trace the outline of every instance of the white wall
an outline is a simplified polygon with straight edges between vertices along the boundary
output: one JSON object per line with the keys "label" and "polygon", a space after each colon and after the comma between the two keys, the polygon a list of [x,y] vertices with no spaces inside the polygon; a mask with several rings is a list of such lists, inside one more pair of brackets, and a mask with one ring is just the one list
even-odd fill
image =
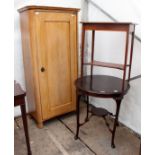
{"label": "white wall", "polygon": [[[131,83],[131,88],[128,93],[125,97],[122,103],[121,107],[119,120],[127,126],[132,129],[138,133],[141,133],[141,100],[140,102],[141,96],[141,83],[140,79],[138,79],[132,82]],[[97,60],[117,62],[122,62],[122,55],[123,51],[125,47],[125,44],[121,44],[125,42],[125,34],[123,33],[109,33],[101,32],[101,31],[96,33],[95,42],[96,42],[95,49],[95,59]],[[137,7],[139,3],[136,3],[136,0],[116,0],[118,1],[112,0],[94,0],[95,3],[110,14],[116,19],[119,21],[131,22],[135,22],[139,24],[139,25],[138,29],[136,26],[136,33],[139,37],[140,35],[140,12],[139,7]],[[141,70],[141,47],[140,43],[136,40],[135,41],[134,49],[133,62],[131,76],[132,77],[140,74]],[[88,19],[91,21],[112,21],[109,18],[97,9],[90,3],[89,2],[88,9]],[[112,112],[115,112],[115,104],[113,100],[109,99],[103,99],[91,98],[91,103],[94,104],[99,107],[103,107],[106,108]],[[110,71],[106,69],[96,68],[94,72],[96,74],[108,74],[117,76],[121,77],[121,72],[117,72],[112,69]],[[89,52],[88,53],[88,60],[90,56],[91,44],[91,35],[92,34],[88,33],[88,46],[87,48]],[[121,54],[118,53],[122,52]]]}
{"label": "white wall", "polygon": [[140,30],[141,24],[141,6],[141,0],[91,0],[94,2],[99,6],[109,13],[112,16],[119,21],[126,21],[126,22],[130,21],[134,22],[138,24],[136,27],[136,35],[141,36]]}
{"label": "white wall", "polygon": [[[84,1],[85,0],[15,0],[14,3],[14,79],[19,82],[24,90],[25,90],[25,81],[24,76],[23,61],[22,52],[21,41],[20,24],[19,18],[19,14],[17,11],[17,9],[27,5],[36,5],[51,6],[66,7],[79,8],[81,9],[83,5]],[[14,111],[14,115],[16,116],[20,115],[20,110],[18,106]],[[79,16],[79,20],[81,20],[81,12],[80,10]],[[80,32],[79,33],[80,35]]]}

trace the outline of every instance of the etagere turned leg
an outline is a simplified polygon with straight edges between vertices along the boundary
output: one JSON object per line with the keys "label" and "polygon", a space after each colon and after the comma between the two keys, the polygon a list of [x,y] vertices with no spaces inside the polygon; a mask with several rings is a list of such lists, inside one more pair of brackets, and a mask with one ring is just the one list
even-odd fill
{"label": "etagere turned leg", "polygon": [[77,126],[76,131],[75,140],[78,139],[79,132],[80,122],[80,100],[81,96],[77,91],[76,93],[76,112],[77,122]]}
{"label": "etagere turned leg", "polygon": [[85,121],[86,123],[89,119],[88,120],[89,114],[89,96],[87,96],[87,102],[86,100],[87,107],[87,111]]}
{"label": "etagere turned leg", "polygon": [[112,132],[111,146],[113,148],[115,148],[114,140],[115,136],[116,128],[118,123],[118,119],[120,107],[122,99],[115,99],[116,103],[116,112],[114,124]]}
{"label": "etagere turned leg", "polygon": [[24,129],[26,140],[27,147],[28,153],[28,155],[31,155],[31,151],[29,139],[28,127],[27,124],[26,111],[25,104],[21,104],[23,105],[20,105],[22,116]]}

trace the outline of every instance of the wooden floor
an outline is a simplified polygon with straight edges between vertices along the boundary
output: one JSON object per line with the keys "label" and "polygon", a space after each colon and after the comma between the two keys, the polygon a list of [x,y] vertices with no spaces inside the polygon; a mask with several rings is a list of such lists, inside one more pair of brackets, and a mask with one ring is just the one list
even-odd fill
{"label": "wooden floor", "polygon": [[[80,139],[78,140],[74,140],[74,136],[76,124],[76,118],[74,112],[69,114],[65,115],[58,118],[52,119],[46,122],[43,129],[38,129],[35,124],[33,120],[28,117],[29,130],[30,134],[30,141],[33,155],[139,155],[139,150],[140,142],[139,138],[128,129],[121,125],[117,128],[116,135],[115,144],[116,142],[116,148],[112,149],[110,145],[111,139],[111,134],[108,130],[103,119],[101,117],[93,116],[90,121],[80,128],[80,135],[79,133]],[[14,135],[15,133],[14,155],[27,155],[24,135],[22,121],[20,117],[15,120]],[[84,117],[85,106],[81,106],[81,122]],[[110,118],[108,120],[111,125],[114,121]]]}

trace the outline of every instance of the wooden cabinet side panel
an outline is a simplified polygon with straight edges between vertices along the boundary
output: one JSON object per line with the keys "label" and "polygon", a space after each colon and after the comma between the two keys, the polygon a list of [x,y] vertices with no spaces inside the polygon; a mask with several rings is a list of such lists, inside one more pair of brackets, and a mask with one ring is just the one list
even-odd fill
{"label": "wooden cabinet side panel", "polygon": [[42,122],[41,108],[39,102],[40,104],[39,93],[39,87],[37,78],[37,61],[36,57],[35,35],[35,28],[33,16],[33,11],[27,11],[20,14],[21,27],[22,39],[22,47],[23,53],[24,69],[25,75],[26,89],[26,93],[28,104],[28,111],[34,116],[37,121],[38,122]]}
{"label": "wooden cabinet side panel", "polygon": [[39,78],[39,74],[40,70],[38,62],[38,49],[37,40],[37,36],[36,34],[38,33],[37,28],[38,25],[36,23],[36,14],[34,10],[30,10],[28,11],[29,13],[30,23],[29,28],[30,32],[31,44],[30,43],[31,47],[31,51],[33,67],[33,79],[35,94],[34,93],[35,97],[35,103],[36,109],[32,114],[35,119],[36,119],[39,124],[42,124],[43,120],[42,113],[42,107],[40,95],[40,91],[41,87],[40,89]]}

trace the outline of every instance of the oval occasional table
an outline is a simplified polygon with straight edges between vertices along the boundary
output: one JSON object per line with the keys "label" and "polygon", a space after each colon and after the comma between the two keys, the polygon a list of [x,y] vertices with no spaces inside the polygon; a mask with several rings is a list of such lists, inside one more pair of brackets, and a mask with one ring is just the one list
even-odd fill
{"label": "oval occasional table", "polygon": [[[116,102],[116,114],[114,115],[115,119],[113,127],[112,131],[111,129],[112,134],[111,145],[114,149],[115,146],[114,141],[115,133],[118,122],[118,118],[120,107],[120,105],[124,95],[126,94],[130,87],[127,81],[125,83],[124,93],[122,93],[122,86],[121,88],[122,79],[116,77],[103,75],[87,75],[89,76],[84,76],[81,78],[79,78],[75,81],[77,98],[77,129],[75,139],[77,139],[79,134],[79,127],[83,125],[83,122],[81,125],[79,120],[80,116],[80,100],[81,96],[86,95],[87,97],[87,112],[85,122],[87,122],[89,118],[88,119],[89,111],[89,105],[88,96],[98,97],[103,98],[111,98],[115,100]],[[105,116],[111,113],[104,109],[98,108],[93,107],[91,110],[91,113],[100,116]]]}

